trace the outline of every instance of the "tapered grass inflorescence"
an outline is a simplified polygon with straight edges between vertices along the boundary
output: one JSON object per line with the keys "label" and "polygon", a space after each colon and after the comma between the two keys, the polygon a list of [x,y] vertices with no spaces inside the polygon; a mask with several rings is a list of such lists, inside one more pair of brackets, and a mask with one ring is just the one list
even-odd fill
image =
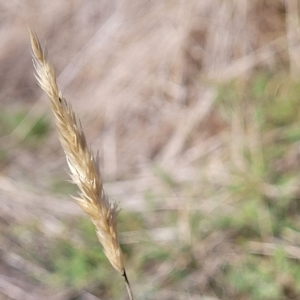
{"label": "tapered grass inflorescence", "polygon": [[131,290],[124,266],[121,249],[118,241],[117,222],[117,216],[120,210],[117,204],[110,201],[104,191],[99,166],[99,156],[94,156],[92,150],[88,147],[85,136],[80,123],[76,119],[75,115],[70,104],[66,100],[58,88],[54,69],[47,57],[46,52],[42,48],[36,34],[29,28],[32,49],[33,53],[33,62],[36,72],[36,78],[39,85],[47,94],[51,104],[51,108],[55,116],[56,125],[60,141],[65,153],[69,167],[72,180],[80,189],[79,197],[73,197],[84,211],[88,214],[95,226],[98,238],[103,247],[105,254],[115,269],[123,275],[130,300],[133,299]]}

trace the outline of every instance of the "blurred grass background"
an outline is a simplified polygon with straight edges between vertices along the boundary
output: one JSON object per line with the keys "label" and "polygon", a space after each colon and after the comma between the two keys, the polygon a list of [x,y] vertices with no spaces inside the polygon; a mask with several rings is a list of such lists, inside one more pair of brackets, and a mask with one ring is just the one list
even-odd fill
{"label": "blurred grass background", "polygon": [[300,76],[299,1],[293,0],[222,0],[156,1],[134,0],[78,0],[66,1],[24,0],[20,1],[1,1],[0,9],[0,222],[0,299],[30,300],[37,299],[69,300],[127,299],[122,279],[109,264],[95,235],[93,226],[69,196],[76,194],[76,188],[68,182],[67,165],[55,132],[51,113],[46,99],[34,80],[26,21],[38,34],[41,40],[45,41],[59,78],[59,85],[79,117],[92,148],[100,153],[101,167],[107,193],[123,207],[119,217],[120,242],[125,256],[126,268],[137,299],[267,300],[286,299],[300,299],[300,172]]}

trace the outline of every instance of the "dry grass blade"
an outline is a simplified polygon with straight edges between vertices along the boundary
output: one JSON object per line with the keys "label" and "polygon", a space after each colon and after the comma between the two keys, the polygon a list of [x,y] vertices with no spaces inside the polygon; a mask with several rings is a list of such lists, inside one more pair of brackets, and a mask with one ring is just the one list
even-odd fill
{"label": "dry grass blade", "polygon": [[65,99],[57,86],[55,73],[52,65],[47,58],[47,54],[43,50],[35,33],[29,29],[32,49],[33,51],[33,61],[36,72],[36,78],[40,86],[47,94],[50,100],[52,110],[56,118],[56,124],[60,141],[65,153],[70,170],[71,179],[80,189],[79,197],[73,197],[85,212],[89,215],[96,228],[97,235],[107,257],[115,269],[121,273],[124,278],[130,299],[133,299],[129,283],[126,274],[122,258],[122,253],[118,242],[117,223],[117,216],[119,212],[119,208],[116,203],[110,202],[104,191],[99,166],[98,156],[95,158],[90,148],[88,147],[85,136],[80,124],[76,120],[76,118],[71,106]]}

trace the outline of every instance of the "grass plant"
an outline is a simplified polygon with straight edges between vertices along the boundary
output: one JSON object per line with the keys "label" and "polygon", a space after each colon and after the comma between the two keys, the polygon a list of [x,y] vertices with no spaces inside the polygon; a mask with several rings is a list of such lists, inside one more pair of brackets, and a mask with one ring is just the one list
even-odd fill
{"label": "grass plant", "polygon": [[130,299],[134,299],[123,262],[122,253],[118,240],[117,221],[117,216],[120,210],[117,204],[109,200],[103,188],[103,184],[99,167],[99,155],[95,157],[88,145],[82,128],[75,115],[70,104],[63,96],[57,85],[55,71],[50,61],[48,60],[46,52],[42,48],[36,34],[30,28],[29,30],[33,55],[33,61],[36,72],[36,78],[41,88],[45,91],[48,96],[55,119],[58,133],[61,144],[64,150],[70,171],[70,175],[74,184],[78,186],[80,191],[79,196],[74,198],[80,206],[89,216],[95,226],[97,235],[100,242],[108,259],[114,268],[123,276]]}

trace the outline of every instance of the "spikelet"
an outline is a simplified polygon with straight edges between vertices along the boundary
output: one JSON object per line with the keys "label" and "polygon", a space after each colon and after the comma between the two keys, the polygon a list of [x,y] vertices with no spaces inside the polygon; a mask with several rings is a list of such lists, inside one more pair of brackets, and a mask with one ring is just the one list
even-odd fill
{"label": "spikelet", "polygon": [[31,29],[29,29],[32,49],[33,53],[33,62],[36,72],[35,76],[39,85],[47,94],[51,104],[51,108],[55,116],[56,125],[60,141],[65,154],[70,171],[70,175],[74,183],[78,186],[80,191],[79,196],[74,198],[84,211],[88,214],[95,226],[98,238],[103,247],[105,254],[114,268],[123,275],[129,295],[132,300],[132,295],[122,259],[122,253],[118,242],[117,223],[117,216],[120,210],[116,203],[110,201],[104,191],[99,166],[99,156],[94,157],[92,150],[88,147],[85,136],[80,123],[78,124],[74,113],[71,106],[62,95],[57,86],[55,72],[51,63],[48,59],[45,51],[43,51],[37,36]]}

